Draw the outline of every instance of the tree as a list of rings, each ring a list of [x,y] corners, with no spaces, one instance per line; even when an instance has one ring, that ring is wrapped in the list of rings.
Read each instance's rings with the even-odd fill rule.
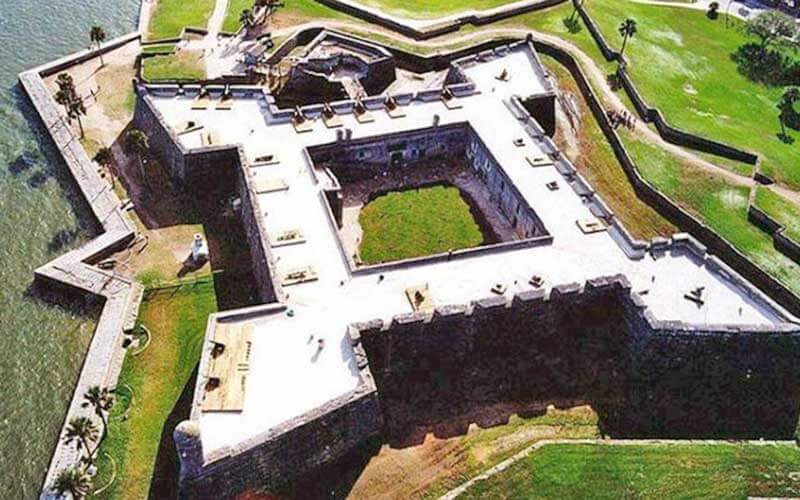
[[[100,440],[101,442],[106,437],[108,429],[107,415],[114,403],[114,396],[108,388],[96,386],[91,386],[84,395],[84,402],[81,407],[91,407],[96,415],[100,418],[103,425],[102,434]]]
[[[81,499],[87,496],[91,487],[91,480],[89,476],[83,468],[77,468],[71,467],[59,471],[51,486],[51,490],[60,496],[64,496],[65,494],[69,494],[75,499]]]
[[[63,438],[64,443],[68,445],[74,443],[79,453],[85,450],[87,456],[82,459],[87,463],[92,463],[94,458],[94,454],[99,445],[99,441],[95,448],[90,445],[91,442],[97,442],[98,434],[98,428],[90,418],[86,417],[74,417],[69,422]]]
[[[72,77],[67,73],[62,73],[57,76],[56,82],[59,89],[55,95],[55,101],[64,106],[68,120],[77,119],[80,127],[81,137],[85,136],[82,124],[81,116],[86,114],[86,109],[83,100],[76,91]]]
[[[714,20],[718,18],[718,13],[720,6],[719,2],[715,1],[713,1],[709,3],[708,7],[707,14],[706,14],[708,18]]]
[[[125,141],[126,149],[130,152],[136,155],[139,167],[143,180],[148,181],[144,171],[142,156],[149,148],[149,142],[147,136],[140,130],[136,129],[132,129],[126,134]]]
[[[252,9],[244,9],[240,14],[239,20],[241,25],[247,30],[254,24],[255,18]]]
[[[745,29],[746,33],[760,39],[760,46],[763,52],[771,43],[792,37],[795,33],[795,26],[793,18],[779,11],[770,9],[759,14],[753,18],[747,21]]]
[[[782,96],[781,100],[776,107],[780,110],[779,119],[781,127],[781,134],[782,138],[788,138],[788,134],[786,132],[786,122],[795,115],[794,104],[800,100],[800,89],[793,87],[787,89]]]
[[[113,153],[110,147],[101,147],[97,152],[93,158],[95,162],[102,167],[109,170],[114,161]],[[110,175],[113,188],[115,182],[113,173]]]
[[[635,20],[628,18],[620,24],[618,30],[620,34],[623,38],[623,43],[620,52],[621,57],[624,53],[628,39],[633,36],[638,32],[637,28],[637,24]]]
[[[90,32],[90,42],[94,45],[99,49],[101,45],[106,39],[106,34],[103,28],[96,25],[91,27]],[[101,67],[105,65],[103,60],[102,53],[100,53],[100,59]]]

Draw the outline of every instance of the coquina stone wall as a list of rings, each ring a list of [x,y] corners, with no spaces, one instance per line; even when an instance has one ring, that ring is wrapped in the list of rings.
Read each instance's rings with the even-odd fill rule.
[[[589,403],[599,413],[602,432],[615,436],[792,438],[795,430],[800,402],[800,367],[794,362],[800,351],[800,326],[788,325],[759,329],[722,325],[695,327],[678,322],[657,322],[623,276],[590,280],[584,285],[555,286],[548,297],[540,290],[520,293],[511,300],[496,296],[465,305],[437,309],[433,315],[413,314],[396,317],[389,325],[378,321],[357,325],[383,408],[387,439],[402,442],[448,423],[463,430],[471,422],[489,424],[504,420],[511,413],[538,411],[551,403],[558,405]]]

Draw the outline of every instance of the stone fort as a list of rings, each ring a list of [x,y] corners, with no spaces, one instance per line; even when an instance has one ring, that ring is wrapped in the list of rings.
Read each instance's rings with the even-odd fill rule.
[[[603,434],[620,437],[672,437],[789,438],[795,433],[800,395],[800,370],[794,358],[800,347],[800,327],[792,315],[685,233],[647,242],[634,240],[607,206],[554,143],[556,89],[529,40],[468,54],[424,71],[364,40],[324,31],[304,45],[293,39],[275,53],[277,60],[293,53],[295,67],[278,90],[252,85],[138,85],[135,121],[177,183],[193,191],[224,180],[234,185],[263,305],[210,316],[189,420],[179,424],[174,436],[181,462],[181,489],[187,497],[212,498],[280,487],[297,476],[340,459],[371,438],[406,447],[422,442],[426,434],[449,435],[466,432],[468,424],[498,425],[514,414],[537,414],[550,405],[590,404],[599,415]],[[488,237],[480,246],[397,261],[363,264],[351,230],[361,205],[378,192],[432,183],[454,184],[466,195]]]

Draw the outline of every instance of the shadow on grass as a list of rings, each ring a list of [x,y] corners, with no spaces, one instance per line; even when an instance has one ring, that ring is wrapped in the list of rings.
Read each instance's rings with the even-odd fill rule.
[[[174,429],[180,422],[189,418],[193,396],[193,392],[197,377],[198,367],[195,367],[191,377],[185,386],[175,405],[165,421],[161,436],[150,486],[149,498],[161,500],[178,499],[179,462],[173,436]]]

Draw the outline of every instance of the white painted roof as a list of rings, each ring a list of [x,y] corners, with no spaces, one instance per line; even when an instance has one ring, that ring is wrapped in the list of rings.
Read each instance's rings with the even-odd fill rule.
[[[440,116],[441,124],[469,122],[537,213],[553,237],[553,244],[474,256],[387,272],[381,283],[375,275],[351,276],[312,172],[303,152],[306,147],[335,141],[336,133],[317,120],[311,133],[297,134],[290,123],[276,123],[267,113],[264,99],[237,99],[231,111],[190,110],[190,99],[182,97],[154,97],[154,102],[169,123],[179,124],[190,120],[214,129],[223,143],[241,143],[249,159],[273,153],[281,164],[250,169],[256,177],[280,177],[289,184],[289,190],[258,195],[267,229],[271,234],[294,228],[302,230],[307,243],[274,248],[277,274],[311,265],[319,275],[318,281],[286,288],[288,306],[295,314],[292,319],[284,313],[268,315],[257,320],[243,413],[204,413],[200,419],[205,452],[234,444],[353,390],[358,384],[352,349],[346,339],[346,325],[359,321],[389,318],[412,310],[404,294],[406,287],[428,283],[437,306],[465,303],[491,295],[490,289],[497,281],[508,285],[507,296],[526,289],[533,273],[544,277],[546,287],[621,273],[628,277],[635,291],[647,291],[643,298],[658,319],[699,323],[770,324],[781,321],[780,313],[762,300],[758,301],[687,252],[671,251],[661,256],[630,260],[608,231],[587,235],[578,229],[576,219],[592,217],[588,208],[553,166],[531,168],[524,157],[544,155],[507,106],[511,95],[527,95],[546,88],[535,71],[530,52],[516,51],[505,57],[470,66],[466,71],[481,93],[461,99],[462,109],[448,110],[442,102],[414,102],[404,107],[407,117],[392,120],[384,111],[373,111],[375,122],[360,125],[352,115],[341,116],[344,126],[353,130],[354,139],[431,126],[435,114]],[[705,305],[701,307],[683,297],[690,289],[705,286]],[[326,345],[317,359],[312,359],[319,338],[326,338]],[[506,83],[495,78],[505,67],[511,77]],[[558,191],[549,191],[544,184],[555,180],[562,186]],[[525,137],[526,146],[520,149],[511,143],[516,137]],[[187,138],[186,147],[196,146],[194,138]]]

